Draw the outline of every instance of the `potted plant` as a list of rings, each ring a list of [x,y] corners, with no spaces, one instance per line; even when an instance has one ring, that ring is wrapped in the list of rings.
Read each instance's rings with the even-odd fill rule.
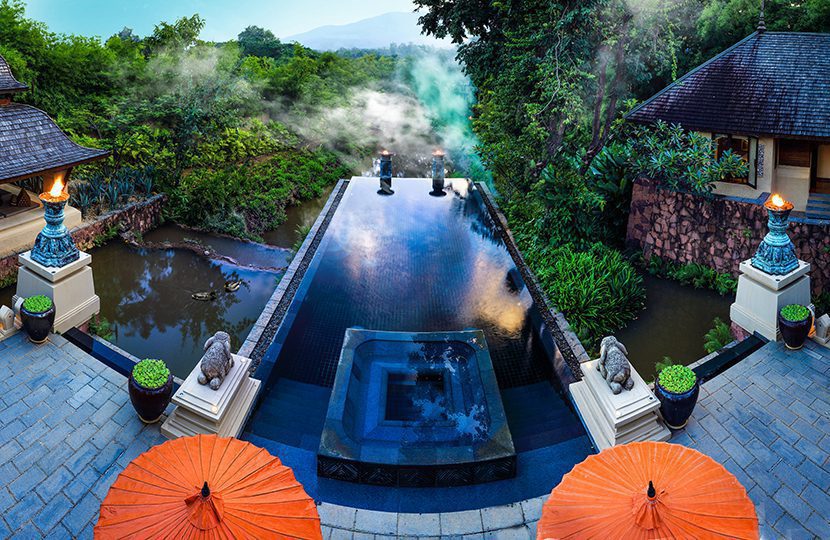
[[[784,342],[787,348],[794,350],[802,348],[808,336],[813,323],[813,315],[806,306],[798,304],[785,305],[779,312],[777,318],[780,331]]]
[[[142,422],[149,424],[157,422],[170,402],[173,392],[173,377],[164,361],[156,359],[143,359],[135,365],[130,375],[128,383],[131,402]]]
[[[42,295],[36,295],[25,299],[20,311],[23,327],[28,335],[30,341],[37,344],[44,343],[48,338],[54,324],[55,316],[55,307],[53,302],[49,297]]]
[[[661,370],[656,377],[654,390],[661,404],[660,411],[667,425],[672,429],[682,429],[686,424],[695,406],[699,392],[699,382],[694,372],[688,367],[681,365],[670,365]]]

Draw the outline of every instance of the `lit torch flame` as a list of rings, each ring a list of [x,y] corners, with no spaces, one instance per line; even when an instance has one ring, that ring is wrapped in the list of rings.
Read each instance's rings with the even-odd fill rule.
[[[777,194],[773,194],[771,198],[771,201],[774,206],[781,208],[785,206],[785,201],[781,196]]]
[[[62,177],[58,176],[48,194],[52,197],[57,198],[61,196],[63,192],[64,185],[62,181]]]

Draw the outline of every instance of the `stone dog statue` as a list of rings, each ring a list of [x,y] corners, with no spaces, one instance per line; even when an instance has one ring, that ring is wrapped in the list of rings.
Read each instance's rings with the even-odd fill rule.
[[[609,336],[602,339],[600,347],[600,357],[597,364],[597,368],[610,387],[611,391],[615,394],[619,394],[623,388],[630,391],[634,385],[634,381],[630,378],[631,372],[630,364],[627,358],[627,351],[623,344],[619,342],[614,336]]]
[[[202,373],[198,376],[198,382],[203,385],[209,384],[210,388],[214,390],[218,390],[226,376],[234,364],[230,346],[230,337],[226,332],[220,331],[206,341],[204,347],[205,353],[201,360],[201,369]]]

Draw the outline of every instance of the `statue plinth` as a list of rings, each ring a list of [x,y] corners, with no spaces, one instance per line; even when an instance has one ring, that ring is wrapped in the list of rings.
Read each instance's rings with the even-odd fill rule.
[[[581,363],[583,379],[568,386],[574,402],[598,450],[635,441],[666,441],[671,437],[671,433],[661,422],[658,415],[659,401],[633,367],[630,368],[630,377],[634,384],[631,390],[623,390],[618,394],[614,394],[608,384],[597,369],[597,360]]]
[[[168,438],[174,438],[199,434],[215,434],[226,437],[238,437],[250,413],[261,382],[248,376],[251,359],[233,355],[234,363],[218,390],[213,390],[209,386],[200,384],[198,379],[201,374],[201,360],[194,368],[174,395],[171,401],[177,406],[161,427],[161,433]]]
[[[753,260],[744,260],[739,267],[740,273],[735,301],[731,306],[730,319],[751,334],[755,332],[774,342],[779,338],[777,316],[781,308],[789,304],[801,304],[807,306],[811,303],[810,270],[810,263],[796,259],[796,268],[784,274],[774,275],[757,268]]]
[[[52,299],[55,305],[56,312],[54,332],[62,333],[71,328],[80,326],[86,323],[100,311],[100,299],[95,293],[92,271],[90,265],[92,258],[88,253],[80,252],[75,260],[59,267],[45,265],[34,258],[31,250],[18,255],[18,261],[21,266],[18,270],[17,291],[16,298],[26,298],[36,295],[45,295]]]

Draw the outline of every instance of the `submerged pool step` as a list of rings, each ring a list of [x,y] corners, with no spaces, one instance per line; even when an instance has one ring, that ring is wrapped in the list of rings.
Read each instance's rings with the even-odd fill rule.
[[[501,390],[502,397],[516,452],[523,452],[556,444],[582,434],[583,430],[579,421],[555,389],[547,382]]]
[[[330,392],[330,388],[298,382],[282,377],[270,390],[259,406],[248,428],[252,433],[286,444],[316,450],[327,411]]]

